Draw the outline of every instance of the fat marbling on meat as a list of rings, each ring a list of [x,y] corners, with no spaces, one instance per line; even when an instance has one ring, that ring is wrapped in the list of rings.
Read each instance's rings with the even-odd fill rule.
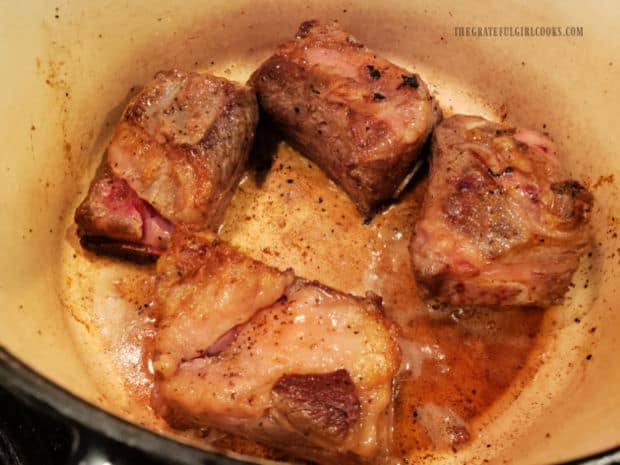
[[[289,270],[282,272],[252,259],[210,234],[191,235],[175,234],[172,245],[160,258],[157,265],[157,333],[154,344],[155,390],[152,403],[156,411],[177,428],[212,427],[242,435],[301,457],[323,463],[370,461],[387,448],[388,412],[391,404],[393,379],[400,362],[400,352],[391,326],[383,317],[380,301],[377,297],[358,298],[297,277]]]
[[[433,136],[429,184],[420,218],[416,225],[410,248],[416,279],[426,297],[453,304],[474,304],[532,306],[543,306],[560,301],[568,288],[573,274],[589,242],[589,215],[593,197],[580,183],[570,178],[559,159],[553,141],[543,134],[529,129],[516,129],[474,116],[455,115],[444,120],[436,129]]]
[[[363,213],[371,213],[384,202],[398,195],[418,163],[423,146],[441,114],[425,83],[418,75],[400,67],[379,56],[340,28],[337,23],[322,24],[317,21],[302,22],[295,38],[279,46],[274,54],[252,75],[250,82],[256,89],[261,108],[303,154],[314,161],[340,185]]]
[[[105,167],[93,182],[86,198],[76,212],[76,220],[85,243],[95,248],[158,255],[167,245],[175,225],[190,225],[199,230],[217,227],[243,173],[252,144],[258,117],[255,93],[249,88],[212,75],[171,70],[161,72],[128,102],[108,149]],[[154,244],[151,237],[153,218],[160,228]]]

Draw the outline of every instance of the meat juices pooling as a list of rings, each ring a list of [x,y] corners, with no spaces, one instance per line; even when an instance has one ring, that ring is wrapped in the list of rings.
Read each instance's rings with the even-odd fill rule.
[[[393,329],[383,316],[380,302],[376,297],[360,298],[341,293],[317,283],[296,278],[291,270],[282,272],[249,258],[214,236],[176,234],[171,247],[158,261],[156,298],[157,332],[154,343],[155,388],[152,405],[171,425],[182,428],[213,426],[263,442],[301,457],[325,463],[353,462],[371,460],[379,453],[386,454],[393,379],[400,365],[400,353]]]
[[[88,196],[76,212],[76,220],[88,245],[95,249],[158,256],[166,247],[176,224],[190,225],[199,230],[217,228],[245,169],[258,118],[258,111],[254,92],[249,88],[212,75],[171,70],[158,73],[127,105],[107,152],[107,162],[91,186]]]
[[[442,114],[420,77],[378,56],[340,28],[337,23],[322,24],[317,21],[309,21],[301,24],[295,39],[281,45],[276,51],[251,77],[250,83],[256,88],[260,106],[290,140],[303,154],[315,162],[344,189],[362,213],[371,213],[384,202],[399,195],[415,169],[424,143]]]
[[[588,221],[593,196],[580,184],[571,179],[561,165],[553,141],[536,131],[512,128],[474,116],[455,115],[443,121],[434,131],[429,184],[420,220],[416,224],[411,246],[413,266],[417,281],[426,295],[441,302],[456,304],[548,306],[562,299],[589,241]]]

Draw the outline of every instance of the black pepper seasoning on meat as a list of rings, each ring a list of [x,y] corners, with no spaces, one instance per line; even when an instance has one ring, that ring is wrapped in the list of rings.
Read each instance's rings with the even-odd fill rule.
[[[504,170],[498,173],[493,172],[491,168],[490,168],[487,170],[488,174],[494,177],[500,177],[506,174],[512,173],[514,170],[511,166],[507,166]]]
[[[397,88],[397,90],[407,86],[417,89],[419,87],[419,83],[415,74],[410,75],[412,76],[402,75],[401,74],[402,81]]]
[[[369,72],[371,79],[375,80],[379,80],[381,78],[381,74],[379,70],[378,70],[372,65],[367,65],[367,68]]]

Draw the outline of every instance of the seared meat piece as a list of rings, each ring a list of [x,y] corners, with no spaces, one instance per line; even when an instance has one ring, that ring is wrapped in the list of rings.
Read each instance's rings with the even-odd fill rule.
[[[593,197],[581,184],[571,179],[561,165],[552,141],[544,135],[532,130],[511,128],[473,116],[456,115],[444,120],[434,131],[429,185],[420,219],[416,225],[410,248],[416,279],[427,297],[454,304],[524,305],[543,306],[559,301],[567,290],[572,276],[589,241],[588,219]]]
[[[108,150],[109,164],[113,173],[124,180],[145,200],[164,216],[174,222],[212,228],[216,227],[242,175],[253,139],[258,116],[255,97],[249,88],[239,86],[225,79],[205,74],[189,73],[173,70],[158,73],[154,80],[130,101]]]
[[[101,180],[95,180],[87,198],[77,211],[76,220],[82,233],[89,237],[104,238],[103,243],[119,247],[126,246],[156,254],[164,246],[154,249],[139,235],[135,212],[130,209],[114,210],[122,204],[110,203],[103,186],[112,183],[142,200],[149,210],[173,224],[191,225],[197,229],[217,228],[244,170],[253,139],[258,117],[256,98],[251,89],[211,75],[173,70],[160,73],[130,100],[108,149],[108,174]],[[130,223],[132,231],[125,230]]]
[[[386,447],[387,411],[391,403],[392,381],[399,366],[400,353],[391,328],[382,315],[379,299],[354,297],[296,277],[291,270],[282,272],[249,258],[210,235],[193,236],[177,234],[170,249],[159,258],[157,285],[158,330],[154,345],[155,389],[152,406],[173,426],[185,428],[211,426],[246,436],[322,464],[370,460]]]
[[[442,114],[420,77],[378,56],[341,29],[337,23],[321,24],[316,21],[307,21],[300,26],[296,38],[281,45],[276,51],[251,77],[250,82],[256,89],[261,107],[301,151],[325,170],[329,176],[339,183],[364,214],[370,212],[386,200],[398,196],[417,164],[422,146]]]

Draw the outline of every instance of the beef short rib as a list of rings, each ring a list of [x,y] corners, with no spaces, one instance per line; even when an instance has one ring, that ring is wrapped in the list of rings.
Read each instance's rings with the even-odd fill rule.
[[[156,411],[175,427],[186,428],[214,427],[247,437],[319,463],[358,463],[386,453],[388,428],[387,410],[391,404],[393,379],[400,364],[400,352],[391,326],[384,318],[377,297],[359,298],[298,278],[289,270],[283,272],[251,259],[212,235],[175,234],[172,245],[159,259],[156,296],[157,332],[154,344],[155,392],[152,403]]]
[[[199,230],[217,228],[244,170],[251,147],[258,118],[258,111],[254,92],[249,88],[212,75],[173,70],[161,72],[129,101],[107,151],[107,158],[102,175],[95,179],[87,197],[75,214],[83,244],[108,251],[132,251],[136,254],[157,255],[166,247],[169,234],[153,245],[148,227],[153,221],[140,220],[136,208],[128,208],[129,203],[152,218],[169,232],[178,224],[189,225]]]
[[[378,56],[339,27],[337,23],[322,24],[317,21],[307,21],[301,25],[295,38],[279,46],[276,51],[251,77],[250,82],[256,89],[261,108],[303,154],[314,161],[333,179],[342,186],[361,212],[370,213],[382,203],[398,195],[418,162],[423,145],[441,114],[424,81],[418,76]]]
[[[557,156],[554,143],[545,135],[532,130],[512,128],[473,116],[456,115],[444,120],[436,129],[433,136],[429,187],[410,248],[415,276],[425,296],[447,303],[529,306],[543,306],[562,300],[589,240],[588,220],[593,199],[590,193],[579,183],[570,178]]]

